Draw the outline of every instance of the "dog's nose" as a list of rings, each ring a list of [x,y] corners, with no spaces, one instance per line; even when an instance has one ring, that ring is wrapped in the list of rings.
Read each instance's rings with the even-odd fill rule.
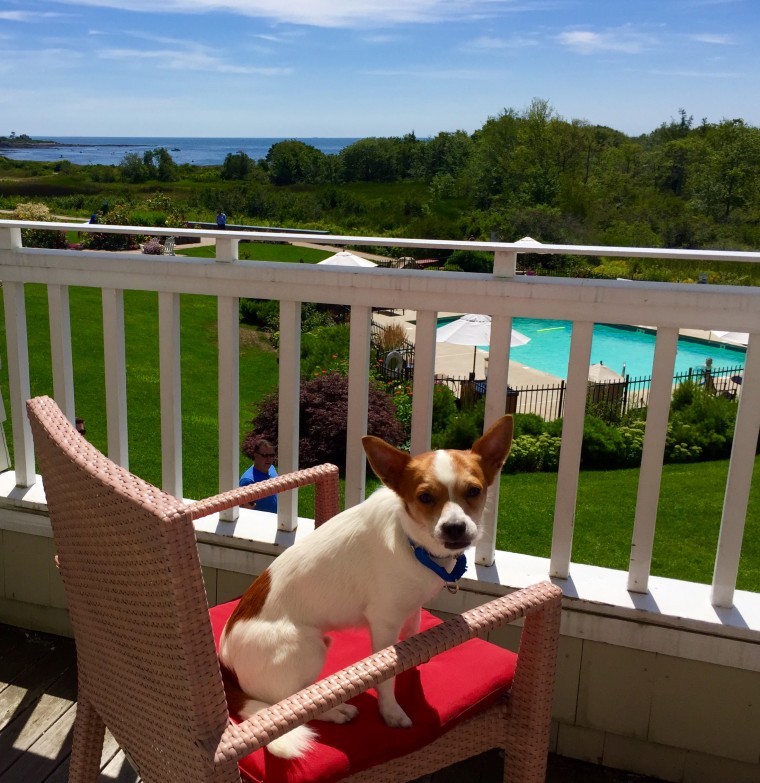
[[[462,521],[448,521],[441,526],[441,530],[446,540],[454,542],[459,542],[465,537],[466,531],[466,524]]]

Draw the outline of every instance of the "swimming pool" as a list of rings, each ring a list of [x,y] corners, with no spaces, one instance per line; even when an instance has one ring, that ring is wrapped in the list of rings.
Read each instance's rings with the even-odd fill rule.
[[[602,362],[615,371],[626,374],[633,378],[651,376],[656,333],[641,328],[597,323],[594,327],[590,365]],[[562,378],[567,378],[572,323],[568,321],[562,321],[514,318],[512,327],[531,338],[527,345],[510,348],[510,359]],[[687,373],[690,368],[697,369],[703,367],[707,358],[713,358],[713,369],[744,366],[746,351],[740,348],[719,343],[712,343],[681,337],[678,342],[675,374]]]

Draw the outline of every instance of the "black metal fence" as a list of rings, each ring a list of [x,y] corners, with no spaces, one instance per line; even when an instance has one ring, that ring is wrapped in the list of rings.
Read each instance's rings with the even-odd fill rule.
[[[626,377],[622,380],[613,380],[601,382],[589,382],[588,387],[587,403],[590,408],[601,406],[620,416],[633,409],[648,406],[651,376],[634,378]],[[547,420],[562,418],[564,411],[566,382],[562,379],[558,384],[545,386],[538,385],[508,388],[506,413],[534,413]],[[704,386],[711,392],[729,399],[735,399],[741,384],[743,366],[705,370],[692,368],[688,372],[675,375],[673,379],[673,387],[686,382],[694,382]],[[460,404],[467,405],[483,396],[486,390],[486,381],[473,379],[468,377],[438,376],[435,382],[444,384],[451,388]]]
[[[587,404],[589,408],[603,407],[608,415],[622,416],[630,410],[648,406],[651,376],[632,378],[626,375],[623,379],[588,383]],[[534,413],[549,421],[563,417],[566,383],[562,379],[557,385],[508,387],[506,413]],[[390,381],[412,382],[414,367],[414,344],[407,340],[390,350],[384,337],[385,328],[372,321],[372,341],[380,374]],[[690,369],[673,377],[673,387],[691,381],[703,385],[711,392],[730,399],[736,398],[742,380],[743,366],[719,369],[709,367]],[[485,395],[487,380],[469,377],[437,375],[436,382],[450,387],[460,407],[469,406]]]

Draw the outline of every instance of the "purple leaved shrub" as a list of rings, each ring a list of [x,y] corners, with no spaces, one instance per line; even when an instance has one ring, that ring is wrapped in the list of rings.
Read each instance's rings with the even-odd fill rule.
[[[302,382],[299,403],[299,466],[305,468],[327,462],[335,464],[345,472],[348,398],[348,378],[337,372],[328,372]],[[395,408],[389,396],[382,391],[370,386],[369,393],[368,434],[375,435],[396,446],[401,445],[405,440],[404,427],[396,417]],[[252,422],[252,429],[245,438],[242,447],[243,452],[252,459],[254,444],[261,437],[277,445],[278,435],[278,393],[274,392],[263,399]]]

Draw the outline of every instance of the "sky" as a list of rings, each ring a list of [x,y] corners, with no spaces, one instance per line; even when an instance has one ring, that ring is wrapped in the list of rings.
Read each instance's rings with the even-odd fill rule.
[[[525,111],[535,97],[548,102],[558,117],[608,126],[635,137],[679,118],[681,108],[698,123],[740,118],[754,126],[760,126],[760,0],[0,0],[0,135],[25,133],[34,136],[343,137],[398,136],[413,132],[420,138],[461,129],[470,134],[506,110]]]

